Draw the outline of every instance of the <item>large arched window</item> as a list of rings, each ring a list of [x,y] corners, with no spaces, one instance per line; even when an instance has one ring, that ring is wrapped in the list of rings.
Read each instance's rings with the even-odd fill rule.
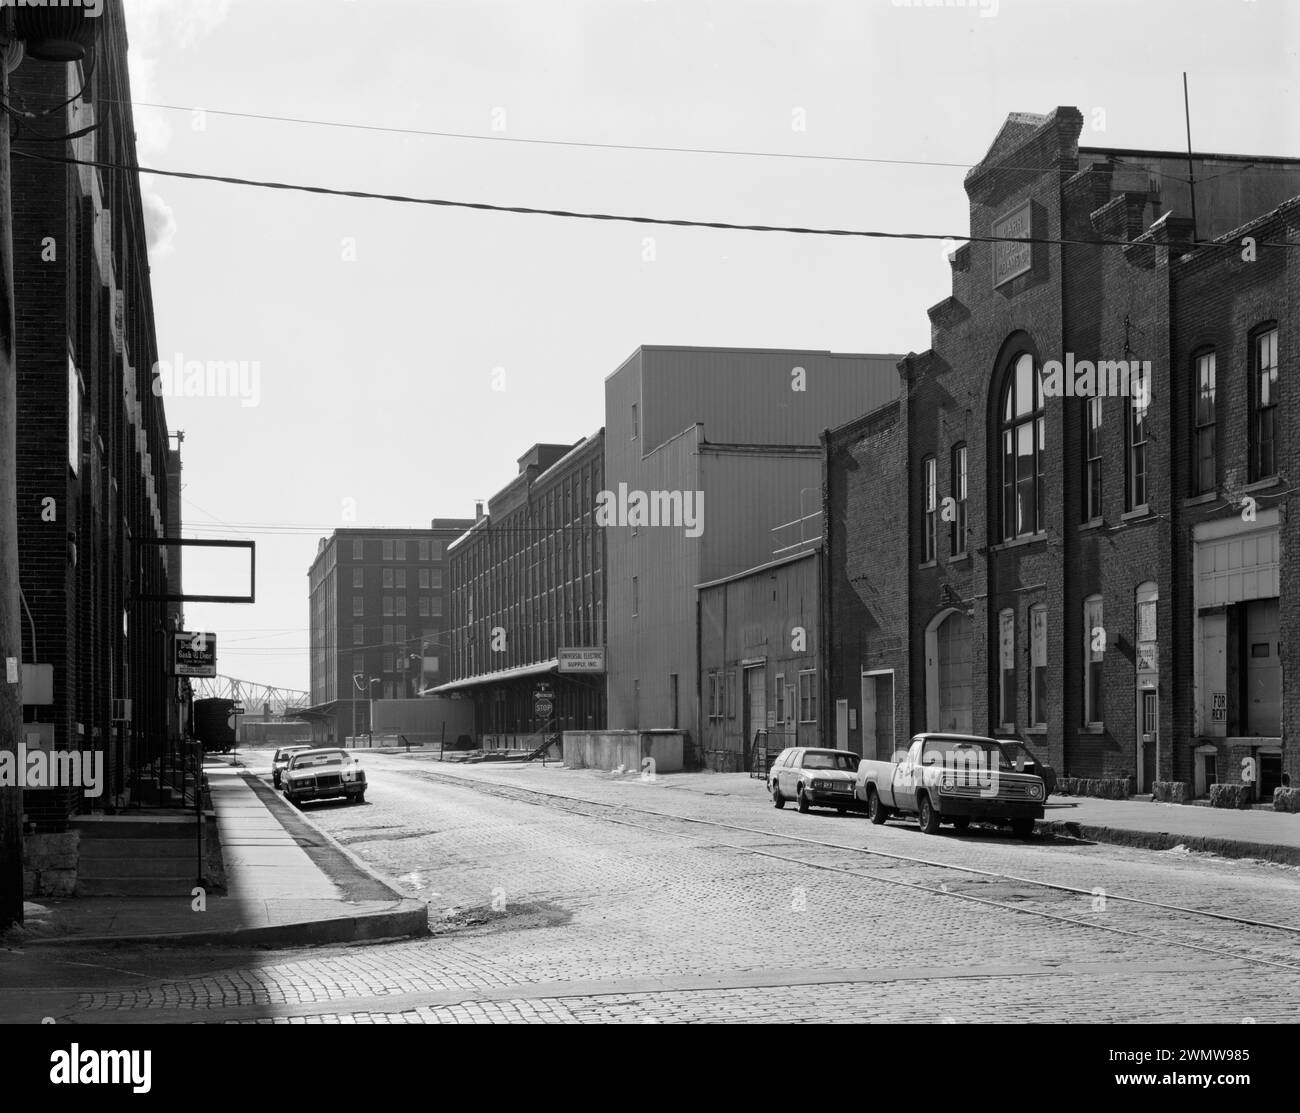
[[[1042,499],[1045,422],[1041,370],[1028,352],[1016,357],[1005,376],[1000,413],[1000,427],[1002,454],[1002,540],[1010,540],[1039,533],[1043,525]]]

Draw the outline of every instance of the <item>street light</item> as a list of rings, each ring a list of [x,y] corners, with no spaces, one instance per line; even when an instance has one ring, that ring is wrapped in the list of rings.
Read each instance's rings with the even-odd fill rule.
[[[373,690],[373,685],[381,682],[382,678],[370,678],[368,687],[369,713],[368,729],[369,748],[373,749],[374,704]]]
[[[352,731],[351,736],[354,747],[357,734],[356,720],[357,700],[357,692],[362,691],[362,682],[363,676],[359,673],[354,673],[352,678],[354,683],[354,693],[352,701],[353,706],[352,711]]]

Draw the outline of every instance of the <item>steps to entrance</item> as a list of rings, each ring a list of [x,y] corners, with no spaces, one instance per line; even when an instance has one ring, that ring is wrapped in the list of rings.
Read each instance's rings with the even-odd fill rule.
[[[166,816],[103,816],[81,817],[72,823],[80,835],[76,894],[80,896],[189,896],[197,877],[204,874],[197,859],[196,821],[192,813]]]

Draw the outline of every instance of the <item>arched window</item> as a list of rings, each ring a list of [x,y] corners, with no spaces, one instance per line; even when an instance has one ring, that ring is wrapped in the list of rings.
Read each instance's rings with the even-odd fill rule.
[[[1000,427],[1002,451],[1002,540],[1008,540],[1036,534],[1042,529],[1042,499],[1045,422],[1041,372],[1028,352],[1016,357],[1005,376],[1000,413]]]

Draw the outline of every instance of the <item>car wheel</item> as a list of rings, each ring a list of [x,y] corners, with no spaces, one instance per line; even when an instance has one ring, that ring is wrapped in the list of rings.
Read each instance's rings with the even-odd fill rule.
[[[801,813],[808,813],[810,805],[802,785],[798,787],[797,793],[798,811]]]
[[[1015,837],[1023,839],[1027,839],[1033,835],[1036,822],[1032,819],[1013,819],[1011,823],[1012,832]]]
[[[935,834],[940,830],[941,819],[939,813],[934,807],[928,795],[921,795],[918,804],[918,816],[920,829],[927,834]]]
[[[877,791],[873,786],[868,789],[867,802],[868,815],[872,823],[876,825],[883,825],[889,817],[889,810],[881,801]]]
[[[971,817],[967,816],[959,816],[954,818],[953,825],[957,831],[965,831],[970,827],[971,821]]]
[[[772,786],[771,793],[774,806],[778,809],[783,809],[787,801],[781,792],[779,786],[774,782]]]
[[[361,804],[365,802],[365,792],[357,793],[353,798],[353,802],[357,804]]]

